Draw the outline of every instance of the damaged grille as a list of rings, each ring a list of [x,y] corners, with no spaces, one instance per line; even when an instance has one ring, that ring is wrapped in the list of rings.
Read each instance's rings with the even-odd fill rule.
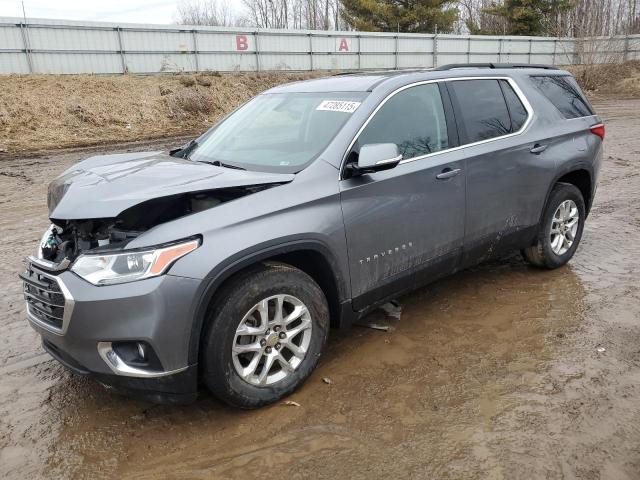
[[[62,331],[65,306],[65,298],[58,282],[54,276],[50,275],[39,269],[32,264],[28,262],[26,271],[20,276],[24,283],[23,288],[24,297],[27,304],[28,313],[38,321],[57,330]]]

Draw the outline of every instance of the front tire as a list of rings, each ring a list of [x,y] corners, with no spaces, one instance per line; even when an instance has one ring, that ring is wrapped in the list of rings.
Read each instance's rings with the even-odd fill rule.
[[[540,268],[555,269],[567,263],[573,256],[580,242],[582,236],[586,214],[585,204],[582,194],[578,188],[571,184],[557,183],[554,187],[549,197],[541,222],[535,244],[523,250],[522,254],[528,262]]]
[[[255,267],[238,275],[216,295],[218,299],[209,318],[202,345],[203,380],[214,395],[228,404],[241,408],[255,408],[275,402],[290,394],[304,382],[314,369],[328,336],[329,326],[329,311],[326,299],[321,289],[312,278],[302,271],[287,265],[270,263]]]

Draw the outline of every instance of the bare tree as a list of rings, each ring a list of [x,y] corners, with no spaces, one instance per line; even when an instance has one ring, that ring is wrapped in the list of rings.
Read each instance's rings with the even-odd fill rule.
[[[244,8],[244,17],[234,12],[229,0],[180,0],[177,13],[177,21],[182,24],[227,26],[248,25],[259,28],[282,28],[332,30],[347,29],[341,19],[342,0],[244,0],[240,2]],[[640,33],[640,0],[573,0],[572,8],[565,12],[548,15],[542,20],[545,27],[544,35],[555,36],[585,37],[592,36],[607,36]],[[458,9],[461,17],[455,28],[456,33],[489,34],[504,34],[508,27],[505,18],[487,13],[489,7],[502,4],[504,0],[458,0]]]
[[[558,20],[563,30],[559,33],[575,37],[596,36],[608,36],[638,33],[640,24],[639,11],[640,0],[576,0],[573,8]]]
[[[253,26],[261,28],[289,28],[289,0],[243,0],[243,3],[248,13],[249,21]]]
[[[334,30],[340,27],[340,0],[241,0],[248,14],[248,20],[251,25],[261,28],[288,28]]]
[[[487,34],[504,34],[507,28],[506,19],[486,13],[486,9],[496,4],[495,0],[458,0],[459,20],[455,28],[456,33]]]
[[[235,16],[228,0],[181,0],[177,7],[177,22],[181,24],[190,25],[229,26],[235,26],[242,22]]]
[[[568,10],[546,15],[542,20],[545,35],[554,36],[586,37],[591,36],[608,36],[640,33],[640,0],[573,0],[571,6]],[[458,0],[458,7],[460,14],[460,20],[455,31],[459,33],[485,33],[500,34],[505,32],[507,26],[504,19],[494,15],[486,14],[486,8],[502,4],[504,0]]]

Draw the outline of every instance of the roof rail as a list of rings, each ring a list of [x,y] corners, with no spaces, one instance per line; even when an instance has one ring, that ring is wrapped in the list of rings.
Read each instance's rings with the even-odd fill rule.
[[[531,68],[553,70],[558,70],[557,68],[551,65],[539,64],[513,63],[462,63],[460,64],[448,64],[432,69],[436,71],[443,71],[455,69],[474,68],[504,69]]]
[[[342,76],[355,75],[364,73],[366,72],[360,71],[342,71],[340,72],[339,72],[331,74],[331,76]]]
[[[416,72],[421,72],[426,69],[420,68],[404,68],[402,69],[392,69],[370,70],[360,70],[352,71],[348,70],[334,73],[330,76],[337,76],[360,75],[386,75],[397,74],[397,75]]]

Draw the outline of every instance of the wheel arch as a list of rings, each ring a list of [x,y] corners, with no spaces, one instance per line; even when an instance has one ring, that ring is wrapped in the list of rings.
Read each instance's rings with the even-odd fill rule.
[[[203,287],[193,311],[193,317],[189,345],[189,365],[198,362],[201,338],[207,316],[214,303],[215,295],[221,288],[237,274],[260,263],[275,262],[288,264],[305,272],[316,281],[324,292],[329,304],[332,326],[341,326],[343,309],[342,305],[348,297],[347,282],[340,272],[337,261],[329,248],[321,242],[316,240],[306,240],[289,242],[264,248],[256,251],[239,253],[213,269],[203,282]]]
[[[589,212],[591,207],[593,194],[593,184],[592,175],[590,171],[584,168],[578,168],[564,174],[558,178],[554,184],[561,183],[566,183],[571,184],[578,188],[582,194],[585,204],[585,208],[587,215]]]
[[[585,201],[585,208],[588,215],[593,199],[593,190],[594,186],[593,175],[593,171],[590,165],[581,163],[567,166],[558,171],[552,182],[550,182],[546,195],[542,210],[540,213],[540,221],[544,214],[552,191],[555,185],[559,183],[568,183],[577,187],[581,192]]]

